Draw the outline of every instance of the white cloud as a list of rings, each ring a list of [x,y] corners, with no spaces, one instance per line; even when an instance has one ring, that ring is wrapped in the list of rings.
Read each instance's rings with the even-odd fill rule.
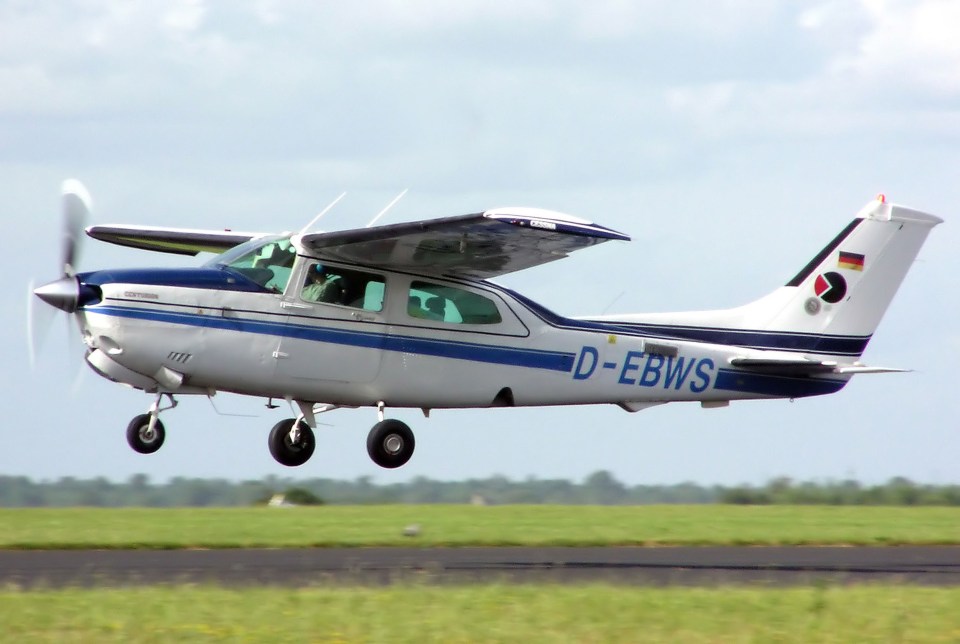
[[[199,28],[206,13],[206,8],[203,0],[180,0],[171,3],[164,11],[161,18],[161,22],[164,27],[173,32],[194,32]]]
[[[907,2],[895,0],[861,0],[872,21],[872,30],[861,39],[858,55],[841,62],[841,67],[886,84],[911,86],[936,95],[949,94],[955,96],[960,92],[960,40],[957,36],[957,30],[960,25],[960,4],[952,0],[928,0]]]

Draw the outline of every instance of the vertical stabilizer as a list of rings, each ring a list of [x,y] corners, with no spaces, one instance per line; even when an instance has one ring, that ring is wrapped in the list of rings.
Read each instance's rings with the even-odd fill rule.
[[[785,285],[766,296],[747,305],[727,310],[621,316],[617,320],[666,337],[676,337],[850,358],[860,357],[931,229],[943,221],[938,217],[887,202],[882,195],[866,205],[851,222]]]
[[[761,327],[766,329],[869,338],[877,327],[931,229],[943,221],[938,217],[889,203],[881,196],[864,207],[853,221],[782,289],[783,304],[769,309],[769,318]],[[765,313],[764,299],[746,307],[751,317],[763,318]]]

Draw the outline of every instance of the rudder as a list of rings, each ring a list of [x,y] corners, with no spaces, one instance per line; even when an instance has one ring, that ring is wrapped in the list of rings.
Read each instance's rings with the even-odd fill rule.
[[[863,347],[875,330],[916,257],[930,230],[943,220],[932,215],[889,203],[881,195],[863,208],[849,225],[789,282],[777,291],[785,291],[783,304],[778,311],[768,309],[772,314],[761,329],[864,338]],[[765,298],[746,307],[758,307],[754,314],[761,314]]]
[[[671,337],[837,357],[845,361],[861,355],[932,228],[943,222],[939,217],[887,202],[882,195],[871,202],[786,285],[759,299],[743,306],[723,310],[641,314],[601,318],[597,320],[623,324],[663,338]]]

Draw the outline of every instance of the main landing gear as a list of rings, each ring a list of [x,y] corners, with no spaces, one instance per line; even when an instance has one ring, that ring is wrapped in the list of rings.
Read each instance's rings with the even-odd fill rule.
[[[316,414],[336,409],[337,405],[324,405],[314,408],[313,404],[297,401],[301,414],[296,418],[284,419],[273,426],[268,437],[269,452],[277,462],[284,466],[295,467],[302,465],[310,459],[316,448],[316,438],[312,428],[316,426]],[[387,469],[394,469],[402,466],[410,460],[415,448],[415,437],[409,426],[400,420],[384,418],[385,403],[381,402],[377,405],[378,421],[369,432],[367,439],[367,452],[375,464]],[[128,442],[133,451],[143,454],[152,454],[161,448],[165,439],[165,428],[159,417],[161,412],[174,408],[179,404],[170,393],[158,394],[147,413],[136,416],[129,422],[126,433]],[[160,406],[165,396],[170,400],[166,406]]]
[[[159,394],[147,413],[139,415],[133,418],[128,425],[126,432],[128,443],[133,450],[142,454],[151,454],[160,449],[165,439],[165,428],[159,417],[160,412],[175,408],[178,403],[171,394]],[[168,406],[162,408],[160,404],[164,395],[168,397],[170,402]]]
[[[297,419],[290,418],[279,422],[271,430],[268,439],[268,446],[273,457],[278,463],[290,467],[303,465],[313,454],[316,446],[315,437],[311,427],[316,425],[315,414],[336,409],[334,405],[324,406],[315,411],[310,404],[297,402],[302,413]],[[407,424],[395,419],[384,419],[384,402],[378,404],[378,421],[369,432],[367,439],[367,450],[370,457],[377,465],[389,469],[397,468],[408,462],[413,454],[415,446],[414,434]]]
[[[302,465],[312,456],[316,445],[314,433],[303,419],[285,419],[276,424],[271,430],[268,439],[268,444],[271,454],[276,461],[282,465],[293,467]]]
[[[378,411],[378,421],[369,432],[367,440],[367,449],[369,457],[378,465],[387,469],[395,469],[405,464],[412,457],[415,447],[415,441],[413,432],[404,422],[394,419],[384,419],[385,403],[379,402],[377,407]]]

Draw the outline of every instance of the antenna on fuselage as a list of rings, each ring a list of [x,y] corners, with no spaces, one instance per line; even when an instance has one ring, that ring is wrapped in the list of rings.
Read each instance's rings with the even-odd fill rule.
[[[323,216],[337,204],[347,193],[343,192],[325,208],[310,221],[306,226],[301,229],[299,234],[302,235],[306,234],[309,229]]]
[[[605,315],[608,311],[625,293],[625,291],[621,291],[616,297],[611,300],[603,310],[600,315]]]
[[[368,228],[371,227],[388,211],[408,192],[408,189],[405,189],[400,193],[385,207],[364,227]]]

